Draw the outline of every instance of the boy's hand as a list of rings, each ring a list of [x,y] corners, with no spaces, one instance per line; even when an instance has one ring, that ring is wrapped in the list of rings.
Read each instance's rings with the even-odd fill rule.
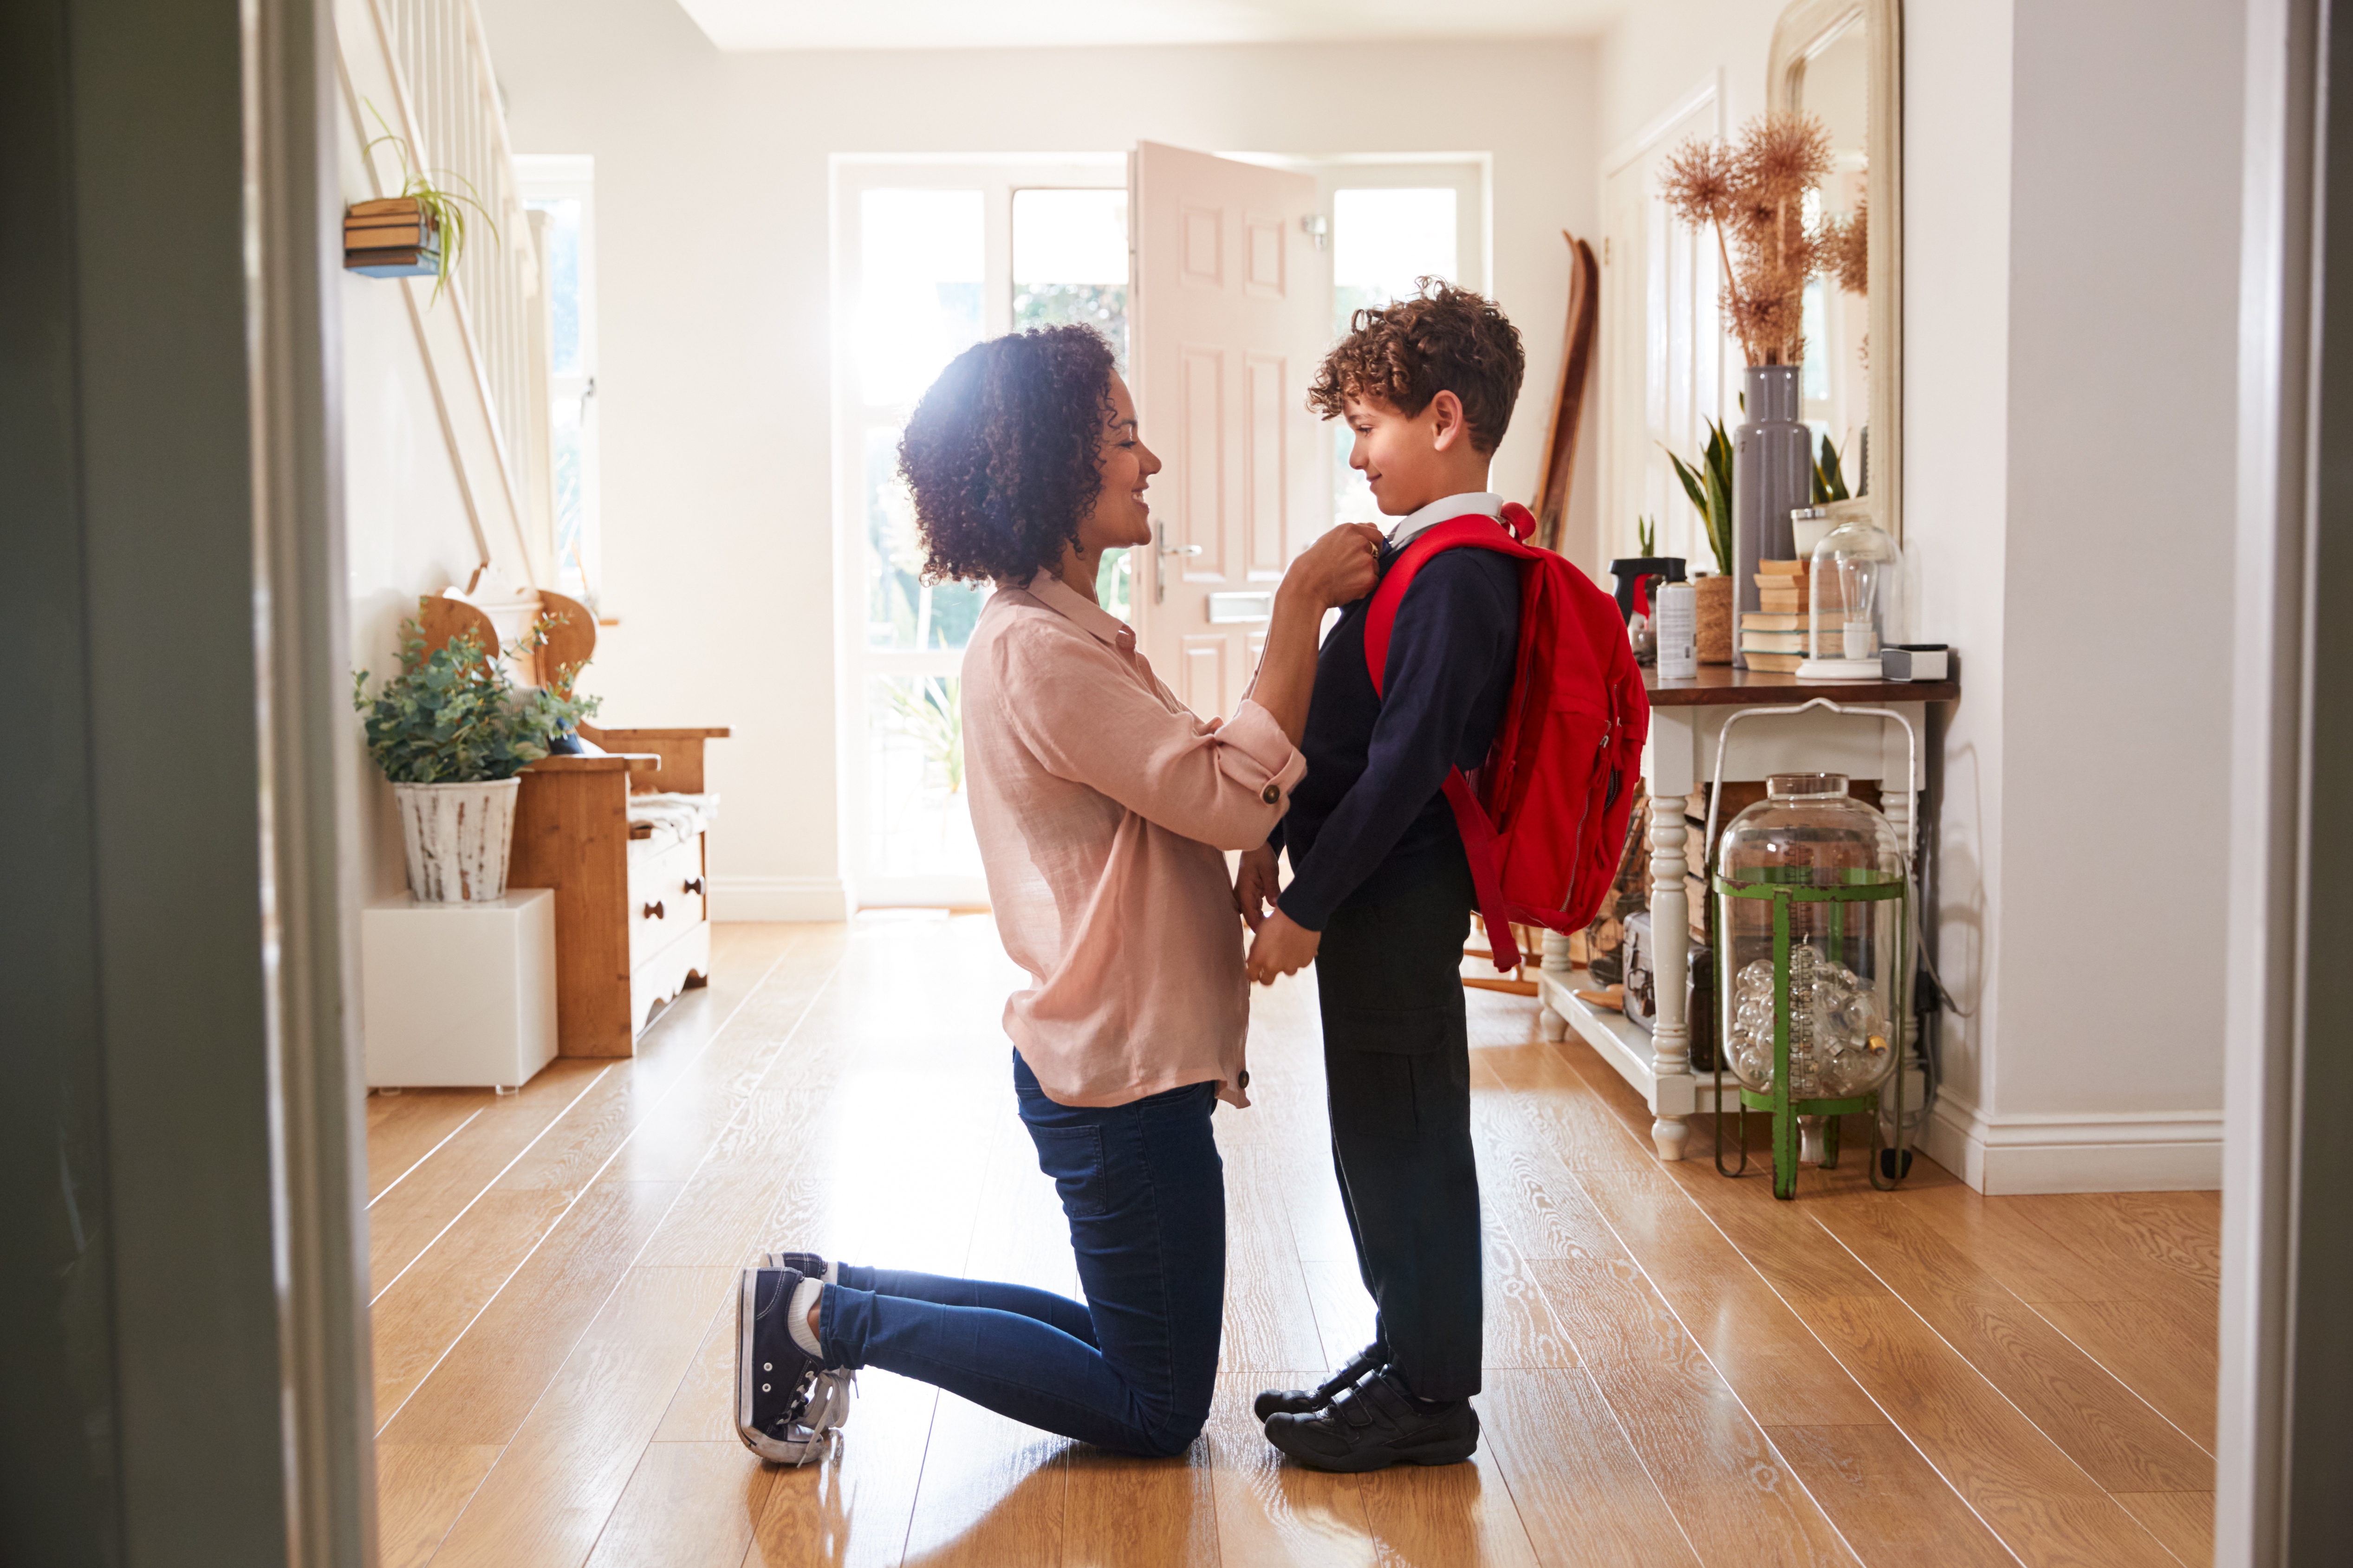
[[[1245,965],[1250,979],[1258,984],[1271,985],[1278,976],[1293,974],[1314,960],[1320,945],[1320,933],[1301,928],[1278,908],[1265,917],[1257,929]]]
[[[1242,852],[1234,884],[1235,902],[1243,921],[1253,933],[1259,930],[1267,909],[1280,893],[1278,854],[1267,846]]]
[[[1305,594],[1322,609],[1348,605],[1370,593],[1377,579],[1380,549],[1386,539],[1382,530],[1370,523],[1343,524],[1325,532],[1290,565],[1283,584]]]

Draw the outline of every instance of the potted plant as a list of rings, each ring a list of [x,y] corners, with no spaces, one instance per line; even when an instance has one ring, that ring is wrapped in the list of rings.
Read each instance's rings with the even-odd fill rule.
[[[1714,231],[1724,271],[1723,313],[1746,363],[1743,406],[1746,416],[1733,433],[1731,571],[1737,610],[1757,609],[1758,563],[1797,556],[1788,512],[1808,504],[1815,478],[1810,433],[1800,418],[1799,370],[1804,356],[1803,300],[1807,285],[1846,246],[1845,226],[1832,220],[1807,221],[1808,202],[1833,165],[1828,132],[1819,119],[1778,110],[1749,121],[1735,143],[1696,137],[1675,151],[1662,179],[1662,194],[1676,217],[1694,231]]]
[[[1715,574],[1694,577],[1697,658],[1702,664],[1731,664],[1734,647],[1733,506],[1733,448],[1720,423],[1709,420],[1709,437],[1697,464],[1688,463],[1671,451],[1667,454],[1693,505],[1699,511],[1715,567]]]
[[[414,620],[403,624],[401,670],[370,696],[365,669],[354,677],[354,707],[362,713],[368,753],[392,784],[402,821],[410,890],[420,903],[483,902],[503,897],[520,772],[550,753],[553,742],[596,709],[598,700],[571,695],[576,666],[539,689],[517,693],[499,658],[486,653],[480,637],[470,629],[427,655],[423,633]],[[533,652],[545,641],[548,622],[543,619],[520,644],[518,652]]]
[[[470,207],[490,226],[493,241],[499,238],[496,222],[478,200],[470,183],[448,171],[423,169],[405,139],[391,132],[371,102],[368,108],[386,132],[363,148],[364,160],[379,145],[390,144],[400,167],[403,181],[397,195],[352,204],[345,213],[345,268],[373,277],[434,276],[433,303],[438,301],[466,246]]]

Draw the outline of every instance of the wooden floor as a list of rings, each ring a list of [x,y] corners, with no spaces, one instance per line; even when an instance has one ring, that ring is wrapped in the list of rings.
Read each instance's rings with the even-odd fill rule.
[[[733,1273],[765,1246],[812,1247],[838,1258],[1074,1288],[1061,1215],[1015,1116],[998,1014],[1013,980],[985,916],[718,928],[715,984],[674,1006],[628,1062],[557,1061],[517,1096],[418,1091],[368,1100],[380,1521],[385,1565],[573,1565],[1507,1563],[2205,1564],[2211,1556],[2220,1205],[2214,1194],[1981,1198],[1930,1166],[1896,1196],[1869,1192],[1858,1156],[1803,1177],[1799,1202],[1775,1204],[1760,1165],[1745,1180],[1653,1160],[1640,1104],[1583,1046],[1542,1044],[1530,1000],[1471,993],[1475,1106],[1488,1237],[1485,1441],[1472,1465],[1337,1479],[1279,1464],[1247,1414],[1260,1386],[1312,1383],[1370,1334],[1328,1165],[1312,979],[1261,994],[1252,1046],[1254,1110],[1217,1114],[1229,1188],[1230,1259],[1224,1356],[1212,1427],[1182,1461],[1127,1461],[1050,1437],[889,1373],[868,1371],[838,1459],[795,1472],[764,1468],[732,1436],[728,1405]]]

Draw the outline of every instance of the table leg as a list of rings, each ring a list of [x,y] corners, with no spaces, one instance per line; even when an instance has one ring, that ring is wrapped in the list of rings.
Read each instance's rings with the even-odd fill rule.
[[[1543,970],[1558,977],[1566,984],[1573,968],[1570,957],[1571,932],[1546,930],[1544,938]],[[1569,1027],[1567,1019],[1546,1000],[1540,1006],[1540,1026],[1542,1038],[1550,1043],[1566,1039]]]
[[[1650,797],[1651,894],[1650,904],[1656,999],[1653,1037],[1653,1140],[1662,1161],[1681,1160],[1689,1130],[1683,1116],[1661,1113],[1669,1103],[1688,1103],[1689,1072],[1689,1027],[1685,1011],[1689,946],[1685,849],[1684,801],[1681,795],[1653,795]],[[1677,1080],[1671,1090],[1666,1080]]]

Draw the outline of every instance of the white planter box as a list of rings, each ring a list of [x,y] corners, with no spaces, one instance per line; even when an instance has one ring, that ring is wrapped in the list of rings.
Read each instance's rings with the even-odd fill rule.
[[[374,905],[362,911],[363,1005],[367,1085],[372,1088],[522,1086],[556,1055],[554,892],[547,889],[521,889],[491,902],[427,904],[404,898]]]

